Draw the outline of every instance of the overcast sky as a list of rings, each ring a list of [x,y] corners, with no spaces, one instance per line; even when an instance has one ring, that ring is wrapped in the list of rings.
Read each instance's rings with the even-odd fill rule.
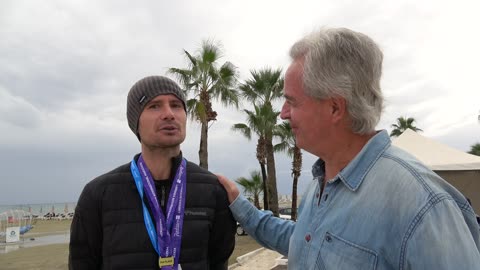
[[[140,148],[138,141],[128,127],[126,119],[126,96],[131,86],[139,79],[152,74],[165,75],[167,67],[187,67],[182,52],[183,48],[194,53],[203,40],[210,38],[222,43],[224,52],[221,63],[228,60],[238,67],[241,80],[249,78],[249,70],[268,66],[285,70],[289,63],[288,50],[296,40],[322,26],[351,28],[371,36],[381,47],[384,53],[384,66],[382,86],[386,100],[386,108],[377,129],[391,130],[390,126],[398,116],[415,117],[417,126],[425,130],[422,134],[463,151],[468,151],[471,145],[480,141],[480,124],[477,119],[480,112],[479,66],[480,60],[480,38],[478,34],[480,3],[476,1],[302,1],[231,1],[225,0],[175,1],[42,1],[2,0],[0,4],[0,168],[0,204],[19,204],[76,201],[84,185],[93,178],[129,161]],[[220,116],[209,132],[209,164],[212,171],[222,173],[233,179],[246,175],[258,166],[255,157],[255,138],[252,143],[230,130],[232,124],[246,121],[242,113],[215,105]],[[291,193],[290,161],[284,154],[276,154],[279,194]],[[190,122],[187,140],[181,147],[187,159],[198,163],[199,124]],[[306,154],[299,189],[300,193],[311,178],[310,169],[315,157]]]

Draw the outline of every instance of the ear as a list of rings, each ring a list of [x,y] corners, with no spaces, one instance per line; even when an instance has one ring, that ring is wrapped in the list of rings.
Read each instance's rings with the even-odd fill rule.
[[[332,98],[331,99],[331,112],[332,120],[337,123],[344,119],[347,114],[346,100],[342,97],[334,97]]]

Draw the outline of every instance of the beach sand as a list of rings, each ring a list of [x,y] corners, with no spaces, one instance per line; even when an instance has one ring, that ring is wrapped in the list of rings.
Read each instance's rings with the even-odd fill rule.
[[[54,244],[24,248],[21,247],[16,250],[4,254],[0,254],[0,269],[5,270],[22,270],[26,269],[39,270],[60,270],[68,269],[68,243],[63,244]],[[33,229],[25,234],[23,237],[27,242],[31,238],[52,235],[69,233],[71,220],[37,220]],[[234,252],[229,260],[229,265],[235,263],[237,257],[259,248],[261,246],[253,240],[250,236],[236,236],[236,246]]]

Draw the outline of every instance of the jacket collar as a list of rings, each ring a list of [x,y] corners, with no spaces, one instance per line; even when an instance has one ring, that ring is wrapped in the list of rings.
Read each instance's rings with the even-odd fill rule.
[[[183,157],[181,150],[180,153],[178,156],[174,157],[172,157],[172,165],[170,173],[169,180],[172,180],[174,177],[178,168],[179,167]],[[141,153],[139,153],[134,156],[135,163],[136,162],[138,162],[139,157]],[[157,180],[163,180],[161,179],[154,179]]]
[[[392,143],[386,129],[378,132],[374,137],[372,137],[362,149],[346,167],[340,171],[334,179],[340,179],[350,190],[355,191],[357,190],[370,170],[378,159]],[[312,167],[312,173],[315,178],[323,178],[325,171],[324,160],[318,159]]]

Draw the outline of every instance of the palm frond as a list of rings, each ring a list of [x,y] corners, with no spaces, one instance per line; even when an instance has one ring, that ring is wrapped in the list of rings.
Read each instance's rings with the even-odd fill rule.
[[[281,75],[281,69],[274,69],[267,67],[259,70],[251,70],[250,72],[251,78],[246,80],[245,82],[240,85],[239,89],[243,98],[244,98],[248,101],[255,103],[259,102],[263,104],[270,103],[279,98],[282,97],[283,83],[284,85],[283,79]]]
[[[186,55],[189,60],[191,64],[191,66],[196,66],[197,64],[197,59],[191,55],[188,51],[184,50],[185,55]]]
[[[390,134],[391,137],[397,137],[401,135],[402,133],[408,129],[410,129],[416,132],[419,131],[423,131],[423,130],[415,126],[414,125],[415,119],[411,117],[398,117],[396,123],[391,125],[393,129]]]
[[[251,140],[251,128],[245,124],[243,123],[236,123],[238,124],[234,124],[231,129],[234,131],[240,132],[241,134],[249,140]]]

